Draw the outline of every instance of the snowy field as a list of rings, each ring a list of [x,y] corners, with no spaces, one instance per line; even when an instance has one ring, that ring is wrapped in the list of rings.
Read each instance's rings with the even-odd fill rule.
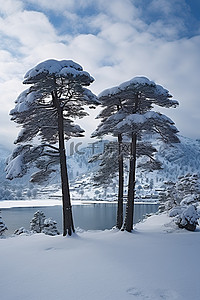
[[[42,234],[37,234],[30,236],[18,236],[0,240],[0,300],[36,300],[40,299],[47,300],[127,300],[156,299],[200,300],[199,271],[200,235],[199,227],[195,232],[189,232],[185,230],[176,229],[167,215],[163,215],[153,216],[141,223],[137,224],[133,233],[122,232],[114,230],[100,231],[77,232],[72,238],[59,236],[53,237]]]

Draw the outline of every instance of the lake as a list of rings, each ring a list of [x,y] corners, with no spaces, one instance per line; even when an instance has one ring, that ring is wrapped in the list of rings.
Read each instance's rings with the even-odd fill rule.
[[[110,229],[116,225],[116,216],[117,204],[113,203],[94,203],[96,204],[80,205],[73,205],[72,207],[75,226],[85,230],[101,230]],[[62,206],[50,206],[46,207],[41,207],[5,208],[1,209],[1,215],[4,222],[8,228],[6,232],[6,236],[13,234],[13,232],[21,227],[28,229],[30,228],[30,221],[33,217],[33,214],[38,210],[42,210],[47,218],[51,217],[51,218],[57,222],[58,229],[62,234]],[[155,213],[158,209],[158,204],[135,204],[134,217],[134,224],[138,222],[143,219],[146,214]],[[124,208],[125,211],[125,205]]]

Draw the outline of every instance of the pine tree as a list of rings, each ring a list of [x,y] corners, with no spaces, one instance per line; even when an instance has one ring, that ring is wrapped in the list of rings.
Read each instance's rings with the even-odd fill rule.
[[[30,230],[36,233],[41,233],[44,227],[45,215],[43,212],[38,210],[38,211],[34,213],[34,216],[30,222]]]
[[[145,135],[150,134],[151,136],[160,137],[164,142],[171,143],[180,142],[176,134],[178,131],[174,125],[173,121],[164,115],[156,112],[152,110],[154,106],[169,107],[176,107],[179,103],[175,100],[171,100],[172,97],[167,90],[144,77],[136,77],[131,80],[113,88],[104,91],[98,96],[104,108],[100,114],[102,121],[93,135],[98,136],[109,134],[119,137],[121,137],[121,141],[118,140],[119,144],[123,142],[122,137],[127,136],[130,140],[129,180],[128,189],[128,197],[125,220],[123,228],[128,231],[132,231],[133,225],[134,195],[136,177],[135,179],[137,151],[137,145]],[[150,162],[155,166],[153,162],[153,157],[150,157]]]
[[[57,222],[51,219],[52,218],[48,218],[44,220],[44,226],[42,230],[42,234],[43,233],[47,235],[56,236],[54,235],[59,235],[59,232],[56,225],[57,225]]]
[[[189,173],[185,175],[180,177],[179,177],[177,181],[175,182],[170,181],[165,183],[166,194],[163,200],[164,200],[162,207],[162,210],[168,210],[175,206],[182,205],[188,205],[194,203],[198,203],[200,200],[200,179],[198,174],[191,174]]]
[[[16,107],[10,112],[13,121],[22,126],[22,129],[14,143],[18,145],[9,158],[7,162],[7,178],[12,179],[16,177],[21,177],[26,174],[28,169],[33,166],[39,170],[32,176],[32,182],[43,183],[55,170],[55,165],[60,163],[60,167],[62,190],[63,212],[63,236],[67,234],[71,235],[74,230],[67,169],[66,158],[65,141],[73,137],[78,137],[83,136],[84,130],[74,123],[74,118],[81,118],[87,115],[84,106],[89,104],[97,104],[97,97],[85,86],[89,86],[94,80],[88,73],[84,71],[80,65],[70,60],[64,60],[60,61],[52,60],[48,60],[39,64],[27,72],[23,83],[31,85],[30,87],[20,94],[16,101]],[[36,141],[40,141],[35,145]]]

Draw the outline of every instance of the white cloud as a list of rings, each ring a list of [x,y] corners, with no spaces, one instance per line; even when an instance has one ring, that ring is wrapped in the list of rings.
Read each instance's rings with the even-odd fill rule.
[[[21,11],[23,8],[23,3],[21,1],[15,0],[0,0],[0,15],[8,15],[18,12],[16,11]]]
[[[5,35],[16,39],[20,42],[22,47],[32,48],[39,44],[43,44],[57,39],[55,30],[49,22],[47,18],[43,13],[31,11],[25,11],[21,12],[18,12],[15,14],[10,15],[4,19],[0,19],[0,31]]]
[[[100,0],[96,1],[99,14],[80,17],[76,11],[82,7],[90,7],[94,1],[86,1],[78,0],[78,9],[74,5],[74,1],[52,1],[38,0],[40,6],[60,12],[62,17],[66,16],[66,29],[69,21],[82,28],[87,25],[87,33],[74,35],[70,32],[65,31],[63,35],[58,35],[58,31],[50,22],[45,12],[23,10],[23,5],[30,1],[12,1],[19,5],[15,5],[12,10],[10,6],[4,6],[5,13],[0,19],[0,32],[2,36],[2,42],[0,48],[0,85],[1,93],[0,126],[4,128],[9,140],[13,139],[13,123],[9,122],[8,112],[12,107],[19,92],[26,87],[22,87],[21,81],[25,72],[39,62],[50,58],[61,59],[72,59],[81,64],[96,80],[91,86],[92,91],[99,93],[104,89],[118,84],[140,74],[146,76],[167,88],[180,102],[180,108],[173,110],[166,110],[166,114],[170,116],[176,123],[182,134],[195,137],[199,136],[199,102],[198,97],[200,65],[199,57],[200,41],[200,36],[189,38],[176,38],[183,27],[175,26],[179,19],[174,17],[173,22],[166,21],[168,13],[174,15],[174,9],[172,5],[168,5],[168,1],[160,0],[153,1],[154,5],[153,9],[160,9],[165,18],[156,20],[149,23],[144,20],[140,10],[135,8],[131,1],[127,0],[106,1]],[[86,129],[91,130],[95,123],[88,118]],[[6,141],[0,137],[0,143]],[[37,0],[32,3],[38,5]],[[176,0],[175,4],[181,1]]]
[[[74,0],[61,0],[57,1],[41,0],[25,0],[25,2],[30,3],[34,5],[36,5],[45,9],[47,9],[57,11],[63,11],[65,9],[72,9],[76,4]]]
[[[111,1],[99,0],[101,1],[97,1],[100,8],[103,9],[104,13],[106,13],[110,15],[114,21],[119,21],[129,23],[130,21],[131,23],[134,18],[138,17],[138,11],[137,9],[130,0],[122,0],[124,1],[118,0],[109,0]]]

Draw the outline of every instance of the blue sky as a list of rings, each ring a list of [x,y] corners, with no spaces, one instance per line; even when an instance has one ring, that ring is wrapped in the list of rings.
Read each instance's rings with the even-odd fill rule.
[[[181,134],[193,138],[199,138],[200,112],[199,95],[200,57],[199,53],[200,45],[200,0],[194,0],[62,0],[0,0],[0,34],[1,38],[0,51],[0,88],[1,92],[0,125],[0,144],[11,146],[19,130],[10,120],[8,113],[14,105],[14,101],[20,92],[27,87],[22,85],[23,75],[37,63],[50,58],[61,59],[72,59],[80,64],[96,79],[90,89],[97,94],[109,87],[115,86],[136,76],[145,76],[168,89],[175,99],[179,100],[180,104],[179,108],[164,110],[164,113],[173,119]],[[93,112],[91,116],[80,124],[87,130],[87,136],[94,130],[97,123],[94,119],[96,112]]]

